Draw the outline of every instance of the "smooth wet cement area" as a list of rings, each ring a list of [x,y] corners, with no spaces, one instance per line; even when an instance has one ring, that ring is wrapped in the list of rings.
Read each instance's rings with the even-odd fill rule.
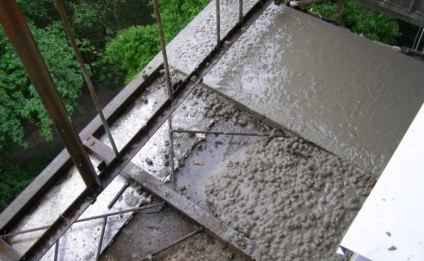
[[[353,33],[287,7],[271,5],[240,38],[204,79],[208,86],[238,102],[252,110],[267,117],[274,122],[299,134],[308,140],[357,165],[379,174],[391,156],[424,100],[424,63],[399,53],[391,48],[371,41]]]

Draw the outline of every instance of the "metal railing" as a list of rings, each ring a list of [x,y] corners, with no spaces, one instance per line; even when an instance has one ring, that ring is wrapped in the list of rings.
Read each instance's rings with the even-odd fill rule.
[[[55,0],[56,6],[63,22],[66,33],[72,46],[99,117],[116,157],[108,165],[114,165],[112,170],[106,168],[99,176],[95,171],[84,145],[75,129],[67,111],[50,75],[16,0],[0,0],[0,22],[10,42],[21,61],[43,104],[63,142],[74,164],[85,183],[87,188],[61,216],[55,223],[50,226],[41,227],[34,230],[3,234],[1,238],[37,230],[46,230],[46,233],[19,259],[26,260],[37,259],[44,255],[51,246],[55,245],[55,258],[57,258],[60,238],[73,223],[85,221],[87,219],[78,219],[79,215],[90,205],[93,199],[88,200],[90,194],[98,196],[121,170],[128,164],[129,160],[119,163],[119,159],[128,149],[118,150],[106,118],[92,82],[84,63],[61,0]],[[165,73],[165,79],[168,98],[171,104],[175,101],[174,92],[172,85],[161,20],[158,0],[152,0],[154,8],[162,54]],[[172,111],[168,118],[169,136],[170,141],[171,177],[172,185],[175,189],[175,178],[173,141]],[[216,0],[216,32],[217,40],[215,50],[221,47],[220,0]],[[243,0],[239,0],[239,26],[243,21]],[[119,212],[93,217],[102,218],[107,222],[107,215],[113,215]],[[100,255],[101,243],[96,254]],[[129,211],[136,211],[143,208],[128,210]],[[102,230],[104,233],[104,225]]]

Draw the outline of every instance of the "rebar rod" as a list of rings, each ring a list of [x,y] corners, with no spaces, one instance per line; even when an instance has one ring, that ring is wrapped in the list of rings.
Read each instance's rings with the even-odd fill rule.
[[[23,66],[35,88],[47,112],[63,142],[75,166],[78,170],[84,181],[87,187],[97,186],[101,186],[100,180],[96,173],[92,164],[77,132],[70,119],[69,114],[53,82],[49,72],[21,11],[16,1],[6,0],[0,0],[0,22],[9,41],[20,59]]]
[[[164,203],[158,203],[150,205],[135,208],[114,212],[108,213],[100,215],[90,217],[76,220],[74,223],[78,223],[92,220],[117,215],[123,214],[131,212],[134,212],[146,209],[157,207],[164,206]],[[42,226],[40,227],[34,228],[17,232],[7,233],[9,234],[0,235],[0,238],[4,238],[17,235],[34,232],[47,229],[51,226]]]
[[[182,242],[199,233],[203,231],[203,228],[199,227],[196,230],[176,240],[172,242],[166,246],[143,258],[142,260],[150,260],[151,258],[152,257],[157,255],[169,249]]]
[[[168,93],[169,99],[173,102],[174,98],[172,87],[170,74],[167,56],[166,50],[166,46],[163,34],[160,12],[158,1],[159,0],[153,0],[154,8],[155,15],[158,29],[159,37],[163,59],[165,74],[166,85]]]
[[[100,259],[101,251],[103,243],[103,239],[107,223],[107,217],[103,217],[104,222],[103,222],[101,231],[100,236],[99,242],[97,250],[96,261],[98,261]]]
[[[420,36],[417,42],[415,50],[417,51],[419,47],[421,41],[424,33],[424,27],[421,32]]]
[[[99,100],[95,90],[88,72],[85,65],[77,44],[68,19],[63,6],[61,0],[55,0],[58,11],[61,17],[64,24],[65,30],[68,36],[70,42],[74,50],[75,55],[78,61],[86,83],[90,92],[92,99],[98,114],[100,118],[106,133],[111,144],[113,150],[116,156],[118,155],[118,150],[115,143],[108,124],[103,113],[102,107]]]
[[[173,141],[173,137],[172,118],[172,114],[171,114],[168,119],[169,134],[170,144],[170,156],[171,174],[171,182],[174,190],[176,187],[176,179],[175,175],[174,156]]]
[[[241,25],[243,18],[243,0],[239,0],[239,22]]]
[[[111,201],[108,206],[108,209],[111,209],[116,202],[126,189],[129,187],[130,183],[128,180],[122,187],[119,191]]]
[[[415,46],[417,41],[420,34],[420,31],[424,29],[424,28],[420,28],[422,27],[418,28],[417,34],[416,35],[411,49],[414,50],[415,50]]]
[[[344,1],[345,0],[338,0],[338,3],[336,13],[335,23],[338,24],[342,23],[341,22],[341,17]]]
[[[287,135],[272,134],[254,133],[247,133],[231,132],[211,131],[190,130],[189,130],[177,129],[178,130],[173,130],[173,132],[178,133],[200,134],[213,135],[226,135],[241,136],[245,136],[264,137],[287,137]]]
[[[216,27],[217,39],[217,43],[216,47],[218,48],[220,45],[220,40],[221,42],[220,35],[220,0],[215,0],[216,2]]]
[[[56,242],[55,246],[54,261],[57,261],[59,256],[59,245],[60,239]]]
[[[413,11],[412,10],[415,0],[411,0],[409,7],[409,11],[408,9],[409,13]]]

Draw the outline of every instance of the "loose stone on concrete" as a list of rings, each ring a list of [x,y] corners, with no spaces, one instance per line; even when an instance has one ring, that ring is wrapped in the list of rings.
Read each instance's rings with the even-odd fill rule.
[[[261,260],[344,260],[334,255],[344,232],[352,221],[371,189],[373,183],[369,183],[373,176],[326,152],[298,137],[294,136],[286,138],[275,138],[269,143],[259,140],[240,151],[217,168],[205,189],[207,201],[222,220],[264,248],[269,257],[262,256]]]

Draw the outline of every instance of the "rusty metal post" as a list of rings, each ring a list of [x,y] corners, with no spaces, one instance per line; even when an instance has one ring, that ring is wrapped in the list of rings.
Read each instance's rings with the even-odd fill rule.
[[[215,0],[216,2],[216,25],[217,41],[217,49],[220,45],[220,0]]]
[[[118,155],[118,150],[115,143],[113,138],[108,124],[103,113],[101,105],[85,65],[71,29],[69,21],[63,7],[63,3],[59,0],[55,0],[57,7],[59,13],[65,26],[65,30],[68,36],[70,42],[74,50],[75,55],[80,65],[84,78],[89,90],[94,104],[98,114],[101,120],[106,133],[111,144],[113,150],[116,156]]]
[[[239,24],[241,24],[243,20],[243,0],[239,0]]]
[[[153,0],[155,14],[157,23],[160,42],[161,46],[161,50],[163,58],[165,74],[166,84],[168,92],[169,98],[172,102],[174,99],[172,87],[170,75],[168,62],[166,50],[166,45],[164,39],[162,26],[161,21],[160,12],[158,2],[158,0]]]
[[[415,0],[411,0],[409,7],[409,11],[408,9],[409,13],[412,12],[412,9],[414,5]]]
[[[10,42],[21,61],[28,75],[43,103],[46,110],[71,157],[76,167],[80,173],[85,183],[89,187],[94,185],[101,186],[100,181],[93,167],[81,141],[71,121],[67,111],[53,82],[41,55],[20,9],[16,1],[6,0],[0,0],[0,22]]]
[[[337,10],[336,13],[335,22],[338,26],[340,24],[341,20],[341,15],[343,7],[343,1],[345,0],[338,0]]]

